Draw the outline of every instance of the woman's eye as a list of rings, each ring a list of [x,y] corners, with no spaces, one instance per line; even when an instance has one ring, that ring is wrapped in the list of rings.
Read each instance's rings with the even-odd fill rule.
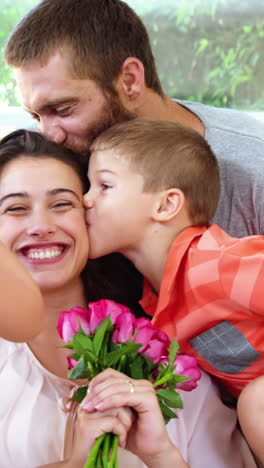
[[[73,202],[68,201],[64,201],[62,202],[58,202],[53,205],[54,208],[58,208],[71,207],[73,206]]]
[[[11,206],[13,207],[8,207],[5,211],[5,213],[22,213],[27,210],[27,208],[23,206]]]

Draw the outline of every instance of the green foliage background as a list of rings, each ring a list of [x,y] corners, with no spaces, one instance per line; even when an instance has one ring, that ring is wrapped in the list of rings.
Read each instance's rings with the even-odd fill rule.
[[[253,110],[264,110],[264,86],[263,82],[264,68],[264,0],[203,0],[126,0],[142,18],[148,29],[152,41],[154,53],[164,89],[171,96],[184,99],[204,102],[212,105]],[[2,54],[7,35],[25,12],[38,2],[35,0],[0,0],[1,15],[0,20],[0,46]],[[14,105],[18,104],[15,92],[15,83],[11,73],[1,58],[0,69],[0,103]]]

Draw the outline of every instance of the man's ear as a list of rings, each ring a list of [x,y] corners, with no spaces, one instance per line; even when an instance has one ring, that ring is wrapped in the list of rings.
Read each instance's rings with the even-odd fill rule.
[[[117,91],[121,101],[126,108],[133,107],[135,101],[140,97],[142,93],[145,88],[145,76],[144,67],[141,61],[134,57],[129,57],[122,63],[121,71],[115,83],[115,87]]]
[[[174,189],[169,189],[161,192],[154,209],[153,215],[153,219],[155,219],[155,221],[162,222],[170,221],[180,213],[184,205],[185,201],[185,197],[183,192],[176,188],[172,188]]]

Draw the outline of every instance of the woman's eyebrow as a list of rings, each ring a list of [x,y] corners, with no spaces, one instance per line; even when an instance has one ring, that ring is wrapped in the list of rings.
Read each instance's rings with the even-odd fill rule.
[[[49,195],[56,195],[62,193],[69,193],[73,195],[75,195],[73,196],[79,200],[77,201],[81,201],[77,193],[70,189],[64,188],[54,188],[56,189],[48,190],[46,193]],[[10,198],[20,197],[25,198],[29,198],[29,194],[26,192],[13,192],[15,193],[11,193],[4,196],[0,199],[0,207],[4,201]]]
[[[29,198],[29,197],[28,193],[24,192],[14,192],[16,193],[11,193],[4,196],[0,199],[0,205],[7,199],[17,197]]]
[[[77,193],[70,189],[64,188],[57,188],[47,191],[47,194],[50,195],[55,195],[66,192],[67,193],[69,193],[73,195],[80,201],[81,201]]]

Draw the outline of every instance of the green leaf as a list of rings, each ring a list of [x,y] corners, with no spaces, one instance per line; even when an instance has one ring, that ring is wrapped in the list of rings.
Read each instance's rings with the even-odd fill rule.
[[[74,349],[74,347],[72,343],[71,343],[57,347],[57,348],[61,349],[60,348],[70,349]]]
[[[159,399],[158,399],[161,411],[162,412],[165,423],[166,424],[172,419],[178,418],[177,414],[174,412],[168,407]]]
[[[169,366],[172,367],[177,354],[179,350],[179,344],[176,339],[173,339],[170,344],[169,349]]]
[[[129,376],[135,379],[142,379],[147,377],[144,374],[143,368],[144,366],[144,362],[141,355],[136,355],[134,359],[130,361],[128,366],[129,368]]]
[[[244,25],[243,27],[243,31],[246,33],[251,33],[252,31],[252,25]]]
[[[81,357],[75,367],[70,370],[68,374],[68,378],[72,380],[84,378],[87,378],[88,376],[86,361],[83,355]]]
[[[73,343],[75,351],[81,354],[87,350],[92,351],[94,351],[93,345],[92,338],[79,332],[79,333],[73,336]]]
[[[178,382],[179,383],[183,382],[189,379],[189,377],[182,375],[173,374],[171,379],[171,383],[175,386]]]
[[[77,353],[74,353],[69,356],[69,357],[77,361],[79,360],[81,356]]]
[[[76,390],[73,395],[72,400],[77,401],[79,403],[84,399],[87,393],[88,386],[83,386],[85,387],[81,387]]]
[[[77,333],[79,334],[74,335],[73,340],[74,349],[77,354],[81,357],[81,356],[85,356],[86,359],[92,361],[93,363],[97,361],[97,357],[94,352],[93,343],[91,338],[81,333]]]
[[[140,344],[134,344],[131,341],[121,346],[123,347],[118,351],[114,351],[109,353],[108,355],[104,356],[104,363],[103,363],[105,368],[112,367],[122,356],[127,354],[128,355],[138,350],[142,345]]]
[[[208,39],[206,38],[201,38],[199,41],[199,47],[197,51],[197,55],[198,55],[203,52],[204,52],[204,50],[208,47],[209,43]]]
[[[94,353],[95,351],[96,356],[98,356],[104,339],[105,335],[107,331],[111,331],[113,328],[112,323],[109,314],[100,324],[97,329],[93,339]]]
[[[183,405],[182,400],[179,394],[179,393],[174,390],[164,389],[160,389],[156,390],[156,394],[157,394],[159,399],[160,399],[167,405],[171,408],[178,408],[182,409]]]

